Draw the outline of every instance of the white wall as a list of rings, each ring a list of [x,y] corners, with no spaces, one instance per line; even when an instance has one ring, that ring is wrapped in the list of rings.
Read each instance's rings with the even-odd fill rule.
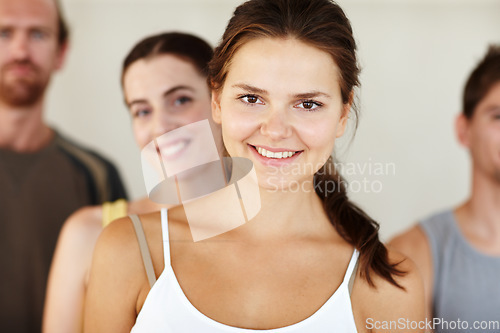
[[[351,144],[347,138],[340,142],[338,156],[344,164],[344,170],[355,175],[349,175],[353,192],[351,197],[381,223],[381,234],[386,239],[433,211],[455,205],[467,197],[469,182],[469,164],[467,154],[456,142],[453,130],[454,117],[460,110],[460,98],[466,77],[485,51],[488,43],[500,43],[500,1],[484,0],[437,1],[389,0],[344,0],[339,2],[351,20],[360,51],[360,59],[363,68],[359,107],[362,115],[360,125]],[[174,30],[196,33],[216,45],[233,10],[242,1],[228,0],[63,0],[64,9],[71,26],[71,48],[65,68],[54,80],[47,103],[47,120],[62,132],[110,157],[120,168],[132,196],[136,198],[145,194],[139,162],[139,154],[132,137],[128,115],[122,99],[119,83],[121,62],[131,46],[144,36],[161,31]],[[389,169],[382,175],[377,175],[382,165]],[[359,190],[358,185],[367,186],[367,191]]]

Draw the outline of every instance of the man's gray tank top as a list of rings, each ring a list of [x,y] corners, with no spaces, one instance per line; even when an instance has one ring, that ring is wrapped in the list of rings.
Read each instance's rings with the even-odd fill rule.
[[[459,229],[452,210],[448,210],[434,215],[419,223],[429,239],[433,260],[434,280],[433,303],[433,316],[436,323],[435,332],[500,332],[500,257],[486,255],[481,253],[469,244]]]

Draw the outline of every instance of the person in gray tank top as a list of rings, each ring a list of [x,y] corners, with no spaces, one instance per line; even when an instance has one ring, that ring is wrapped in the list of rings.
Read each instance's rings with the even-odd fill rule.
[[[465,87],[463,98],[463,110],[456,120],[456,131],[460,143],[469,150],[472,162],[472,183],[470,196],[466,202],[454,209],[441,212],[425,219],[415,226],[392,240],[389,244],[415,261],[424,279],[429,328],[437,332],[500,332],[500,230],[500,44],[489,48],[488,52],[471,74]]]

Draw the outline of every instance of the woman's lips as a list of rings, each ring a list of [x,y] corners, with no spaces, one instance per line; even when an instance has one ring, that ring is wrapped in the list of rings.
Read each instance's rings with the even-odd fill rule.
[[[301,154],[304,150],[295,151],[297,150],[291,150],[287,148],[274,148],[263,146],[255,146],[248,144],[250,149],[257,159],[266,165],[276,166],[280,166],[287,165],[291,163],[297,159]]]
[[[177,158],[181,155],[182,155],[184,151],[186,151],[189,144],[190,144],[191,140],[187,139],[179,139],[171,142],[158,144],[158,151],[161,155],[163,159],[168,160],[173,160]]]

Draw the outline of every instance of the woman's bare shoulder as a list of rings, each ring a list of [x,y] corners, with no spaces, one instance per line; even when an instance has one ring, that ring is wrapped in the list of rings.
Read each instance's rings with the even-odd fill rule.
[[[374,287],[370,287],[371,293],[378,296],[385,293],[387,296],[403,297],[419,296],[418,292],[422,290],[422,280],[418,272],[417,266],[415,264],[412,260],[401,253],[391,249],[388,249],[388,258],[390,263],[395,266],[395,268],[403,273],[400,275],[393,275],[394,280],[400,286],[398,287],[384,278],[374,273],[371,274],[374,283]],[[369,286],[367,282],[365,286]]]
[[[73,247],[86,247],[93,246],[102,231],[102,206],[89,206],[81,208],[68,217],[62,228],[59,241],[61,243],[69,243]]]
[[[126,216],[115,220],[103,229],[100,236],[98,240],[98,246],[105,249],[110,249],[117,248],[121,250],[125,250],[130,247],[130,242],[136,240],[135,232],[133,228],[133,225],[129,216]]]
[[[96,243],[93,255],[90,282],[91,286],[95,276],[100,276],[97,280],[104,281],[112,276],[117,284],[118,289],[121,282],[129,281],[131,287],[138,287],[136,282],[141,280],[142,275],[138,274],[142,268],[142,261],[139,250],[139,247],[133,225],[128,216],[116,220],[103,229]],[[127,289],[124,284],[123,290]]]
[[[137,234],[131,219],[127,216],[116,220],[109,224],[102,232],[98,239],[95,252],[95,256],[99,256],[116,258],[115,264],[126,270],[128,267],[132,269],[137,269],[137,265],[129,265],[131,258],[140,259],[141,260],[133,260],[134,263],[139,263],[142,265]],[[156,212],[146,214],[138,215],[146,237],[149,248],[153,257],[157,257],[156,253],[161,252],[162,241],[161,243],[161,235],[160,212]],[[159,246],[160,251],[156,250]]]
[[[103,229],[97,241],[93,255],[88,289],[85,302],[85,325],[89,331],[96,331],[95,326],[113,322],[117,325],[126,325],[128,330],[133,326],[137,312],[137,305],[139,297],[148,287],[147,279],[145,275],[141,256],[137,239],[132,222],[129,217],[124,217],[114,221]]]
[[[358,271],[354,286],[352,295],[353,307],[357,308],[359,314],[357,319],[358,325],[362,322],[365,329],[358,329],[361,332],[371,329],[372,332],[383,331],[374,329],[378,322],[380,327],[385,323],[397,323],[404,322],[405,324],[400,325],[390,332],[413,332],[410,327],[406,327],[406,323],[410,323],[423,321],[425,316],[425,310],[424,289],[422,279],[414,262],[400,253],[389,249],[388,254],[389,262],[393,264],[399,271],[404,272],[401,276],[393,275],[394,280],[400,286],[397,286],[384,278],[374,273],[370,273],[373,282],[373,286],[368,283],[366,279],[362,277],[362,272]]]

